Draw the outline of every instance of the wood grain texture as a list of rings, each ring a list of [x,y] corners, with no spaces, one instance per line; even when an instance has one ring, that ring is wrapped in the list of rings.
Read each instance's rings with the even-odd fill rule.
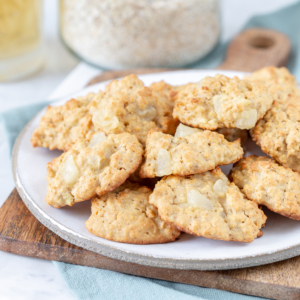
[[[291,49],[291,43],[287,36],[276,31],[267,29],[253,28],[252,29],[246,30],[233,39],[233,40],[228,47],[226,57],[223,63],[217,68],[221,69],[252,72],[264,66],[274,65],[279,67],[283,66],[287,63]]]
[[[128,274],[171,281],[225,290],[233,292],[246,294],[276,299],[300,299],[300,257],[290,259],[285,261],[263,266],[243,269],[224,271],[209,271],[177,270],[151,267],[115,260],[95,253],[73,245],[67,242],[52,232],[39,222],[28,210],[15,189],[0,209],[0,250],[16,254],[47,259],[111,270]]]
[[[243,269],[224,271],[210,271],[176,270],[151,267],[115,260],[78,247],[67,242],[52,232],[39,222],[30,212],[22,201],[15,188],[0,210],[0,250],[16,254],[100,268],[141,276],[225,290],[245,294],[276,299],[300,299],[300,257],[293,258],[285,261],[263,266]],[[262,67],[270,65],[281,66],[287,61],[290,49],[289,40],[281,34],[273,31],[252,29],[241,34],[234,39],[229,47],[226,59],[219,69],[232,69],[246,71],[252,71]],[[134,69],[104,72],[88,83],[92,84],[132,74],[142,74],[168,71],[172,69]]]

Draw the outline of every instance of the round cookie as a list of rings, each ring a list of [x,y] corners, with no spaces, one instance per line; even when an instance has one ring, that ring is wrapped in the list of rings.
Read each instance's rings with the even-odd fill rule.
[[[272,104],[273,98],[265,86],[258,82],[249,80],[241,80],[237,77],[229,78],[223,75],[217,75],[214,77],[207,77],[197,83],[190,83],[178,93],[176,103],[173,112],[173,117],[183,123],[190,126],[195,127],[212,130],[220,128],[230,128],[249,129],[255,126],[256,122],[263,117]]]
[[[300,174],[297,173],[288,168],[278,165],[274,160],[267,157],[258,157],[253,155],[242,159],[237,163],[236,163],[230,173],[230,179],[243,191],[247,198],[252,200],[261,205],[267,206],[270,210],[292,219],[300,220]]]
[[[149,132],[147,139],[146,145],[145,162],[141,165],[140,177],[145,178],[153,178],[157,176],[163,176],[173,174],[182,176],[199,173],[214,169],[216,166],[229,164],[238,161],[243,155],[243,151],[239,140],[231,143],[226,140],[223,135],[213,132],[188,127],[184,125],[180,124],[176,132],[175,137],[159,132]]]
[[[172,134],[174,134],[178,122],[174,120],[172,116],[173,106],[149,88],[144,86],[143,82],[134,75],[130,75],[120,80],[114,80],[107,86],[105,92],[100,91],[96,94],[90,93],[83,97],[72,99],[61,106],[55,107],[48,107],[46,113],[41,119],[39,126],[34,132],[31,140],[33,147],[43,147],[51,149],[59,149],[65,151],[69,150],[76,142],[90,137],[96,132],[102,131],[108,134],[117,134],[125,132],[136,135],[141,143],[145,143],[147,134],[152,129]]]
[[[252,73],[250,76],[245,76],[245,79],[252,80],[260,82],[267,87],[272,96],[275,101],[281,102],[285,102],[288,98],[290,94],[300,95],[300,92],[298,88],[298,84],[295,78],[285,67],[277,68],[273,66],[269,66]]]
[[[149,188],[127,182],[125,184],[111,192],[101,196],[97,196],[92,199],[92,214],[85,224],[87,229],[93,234],[103,238],[117,242],[136,244],[154,244],[171,242],[179,237],[180,231],[165,222],[158,216],[156,208],[149,203],[149,197],[152,192]]]
[[[174,121],[172,117],[172,112],[173,108],[168,103],[161,101],[155,96],[150,88],[144,86],[144,83],[134,75],[130,75],[120,80],[114,80],[108,84],[102,97],[98,101],[94,103],[91,109],[93,116],[92,121],[96,129],[104,132],[108,134],[112,133],[116,134],[126,132],[137,136],[138,140],[144,144],[148,133],[151,129],[169,133],[174,131]]]
[[[219,167],[214,170],[195,175],[182,177],[178,176],[167,176],[158,182],[150,198],[150,203],[157,207],[158,212],[162,219],[178,228],[178,229],[197,236],[202,236],[208,238],[228,241],[251,242],[257,237],[262,235],[261,229],[264,225],[266,221],[266,217],[262,211],[255,202],[246,199],[244,195],[234,183],[230,183],[226,176],[221,171]]]
[[[90,111],[92,101],[96,101],[103,94],[101,91],[97,94],[89,93],[88,95],[67,101],[63,106],[48,106],[45,114],[41,119],[38,127],[33,134],[31,140],[33,147],[43,147],[51,149],[49,150],[58,149],[64,151],[69,150],[77,141],[89,138],[96,132],[92,122],[92,115]]]
[[[300,172],[300,97],[291,94],[288,99],[282,103],[275,101],[271,109],[267,113],[262,120],[260,120],[250,132],[252,139],[261,147],[262,151],[273,158],[282,165],[290,168],[295,171]]]
[[[78,142],[68,151],[51,161],[47,166],[47,178],[48,184],[47,189],[46,202],[53,207],[58,208],[67,205],[73,206],[74,203],[90,199],[97,194],[101,195],[113,190],[117,187],[124,183],[127,178],[137,169],[142,160],[143,151],[142,146],[134,135],[127,133],[117,135],[111,134],[106,137],[104,133],[99,133],[94,135],[91,139]]]

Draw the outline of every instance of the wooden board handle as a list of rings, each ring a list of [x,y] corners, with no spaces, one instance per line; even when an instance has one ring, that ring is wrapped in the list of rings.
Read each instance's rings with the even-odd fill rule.
[[[265,66],[273,65],[279,67],[284,66],[288,61],[291,45],[289,38],[280,32],[272,30],[259,28],[252,28],[242,32],[234,38],[228,47],[226,57],[224,61],[217,69],[232,70],[252,72]]]

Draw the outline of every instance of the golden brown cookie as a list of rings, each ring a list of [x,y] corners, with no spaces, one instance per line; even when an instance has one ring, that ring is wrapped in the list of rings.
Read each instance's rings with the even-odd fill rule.
[[[98,101],[92,109],[93,115],[92,121],[93,121],[95,128],[106,133],[116,133],[128,132],[137,136],[141,143],[145,143],[148,132],[152,129],[169,133],[174,131],[174,121],[172,117],[172,108],[169,104],[159,100],[152,92],[150,88],[144,86],[144,83],[134,75],[130,75],[120,80],[114,80],[107,86],[103,97]]]
[[[34,147],[45,147],[51,149],[59,149],[65,151],[69,150],[76,142],[90,137],[96,132],[104,132],[108,134],[116,134],[126,132],[136,135],[141,143],[145,143],[147,134],[149,130],[153,129],[167,133],[174,134],[177,125],[172,116],[173,107],[168,103],[163,101],[154,95],[151,89],[144,86],[143,82],[134,75],[130,75],[120,80],[114,80],[106,87],[105,92],[100,92],[96,95],[91,93],[84,97],[80,97],[71,100],[59,107],[48,107],[46,113],[42,118],[38,127],[33,134],[31,141]]]
[[[187,85],[173,86],[163,81],[159,81],[161,82],[155,82],[150,85],[150,89],[153,91],[154,95],[162,101],[168,103],[173,107],[175,103],[176,97],[179,91],[185,87]]]
[[[259,157],[252,155],[241,160],[235,164],[230,174],[230,178],[245,194],[247,198],[254,201],[258,204],[267,206],[270,210],[292,219],[300,220],[300,174],[297,173],[288,168],[278,165],[274,160],[267,157]]]
[[[249,129],[255,126],[256,122],[263,117],[272,104],[273,98],[265,86],[258,82],[249,80],[241,80],[237,77],[229,78],[223,75],[217,75],[214,77],[207,77],[197,83],[190,83],[178,93],[176,103],[173,112],[173,117],[183,123],[190,126],[195,127],[212,130],[219,128],[230,128]]]
[[[99,98],[104,93],[100,92],[97,94],[90,93],[84,97],[80,97],[70,100],[61,106],[48,106],[45,114],[41,119],[39,126],[34,132],[31,141],[33,147],[43,147],[51,149],[49,150],[57,149],[65,151],[69,150],[78,140],[82,140],[86,138],[90,138],[96,131],[92,122],[92,115],[90,111],[91,103]]]
[[[86,227],[91,233],[103,238],[117,242],[136,244],[154,244],[171,242],[179,237],[180,231],[165,222],[158,216],[157,209],[149,203],[149,197],[152,192],[149,188],[136,184],[132,184],[127,182],[111,192],[101,196],[97,196],[92,199],[92,213],[90,217],[86,222]]]
[[[264,118],[257,123],[254,129],[251,130],[250,133],[254,141],[261,147],[262,151],[269,155],[282,165],[290,168],[296,171],[300,172],[300,97],[290,96],[289,99],[281,103],[275,101],[271,109],[267,113]]]
[[[264,225],[266,221],[266,217],[255,202],[246,199],[244,195],[234,183],[230,183],[226,176],[221,171],[219,167],[214,170],[190,176],[167,176],[158,182],[149,201],[158,209],[158,213],[162,219],[178,228],[178,229],[197,236],[202,236],[208,238],[228,241],[251,242],[257,237],[262,235],[261,229]]]
[[[267,87],[269,91],[272,95],[274,100],[278,102],[283,102],[287,100],[290,94],[300,95],[300,92],[298,88],[298,84],[294,76],[289,72],[287,68],[283,67],[279,68],[273,66],[269,66],[261,69],[251,74],[252,75],[244,77],[249,80],[259,81],[260,82]]]
[[[78,142],[68,151],[51,161],[47,166],[47,179],[48,183],[46,201],[50,205],[57,208],[67,205],[72,206],[74,203],[90,199],[97,194],[100,195],[111,191],[122,184],[138,167],[142,160],[143,151],[142,146],[134,135],[127,133],[116,135],[112,134],[106,137],[104,133],[100,133],[94,135],[91,139]]]
[[[242,158],[243,154],[243,150],[239,140],[231,143],[226,140],[223,135],[214,132],[201,130],[180,125],[183,129],[175,133],[181,137],[176,137],[158,132],[149,132],[146,144],[145,162],[141,165],[140,177],[147,178],[159,177],[172,174],[181,176],[199,173],[213,169],[219,165],[224,165],[232,163]],[[187,130],[199,131],[191,134],[187,134]]]

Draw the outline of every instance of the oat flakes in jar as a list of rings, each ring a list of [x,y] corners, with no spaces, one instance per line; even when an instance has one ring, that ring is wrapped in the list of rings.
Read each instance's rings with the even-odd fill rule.
[[[90,0],[60,0],[60,25],[61,37],[68,48],[76,55],[88,62],[103,68],[111,69],[131,67],[178,67],[187,65],[196,61],[206,55],[217,43],[219,36],[219,0],[213,0]]]

